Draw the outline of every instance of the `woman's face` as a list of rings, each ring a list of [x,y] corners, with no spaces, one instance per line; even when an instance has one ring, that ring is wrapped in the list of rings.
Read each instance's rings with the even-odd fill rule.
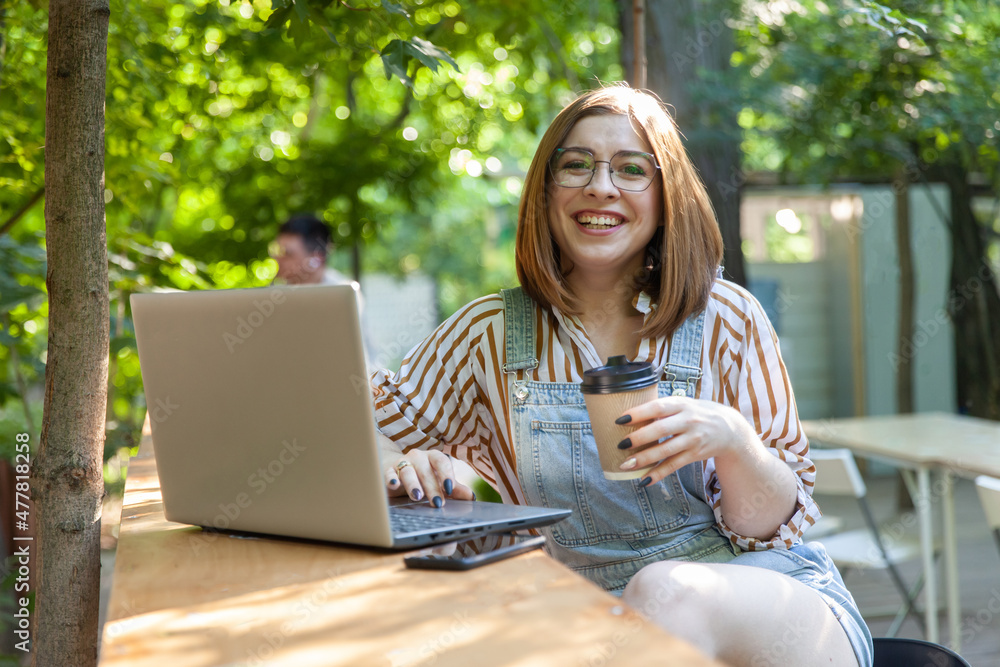
[[[548,189],[548,218],[553,239],[560,249],[562,260],[572,262],[573,271],[626,275],[642,267],[646,247],[661,222],[662,197],[659,173],[654,174],[652,183],[643,191],[635,192],[618,188],[612,181],[608,161],[621,152],[652,153],[652,148],[646,139],[637,134],[626,114],[587,116],[575,124],[560,146],[564,149],[583,149],[590,152],[596,160],[596,171],[587,186],[571,188],[552,183]],[[624,182],[628,175],[623,173],[619,180]]]

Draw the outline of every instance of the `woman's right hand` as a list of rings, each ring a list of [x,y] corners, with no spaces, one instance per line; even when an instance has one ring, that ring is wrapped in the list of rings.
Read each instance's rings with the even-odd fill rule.
[[[384,457],[382,461],[393,461],[384,471],[384,480],[389,496],[408,495],[411,500],[418,501],[427,498],[434,507],[442,507],[446,498],[466,500],[474,500],[475,496],[471,488],[457,481],[452,458],[442,452],[434,450],[428,451],[414,449],[406,454],[398,453],[395,458]]]

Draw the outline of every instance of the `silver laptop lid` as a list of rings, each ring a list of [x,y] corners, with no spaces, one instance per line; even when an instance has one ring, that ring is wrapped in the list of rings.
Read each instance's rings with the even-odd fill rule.
[[[365,366],[355,286],[340,285],[140,294],[131,297],[138,348],[166,517],[173,521],[213,527],[385,547],[392,546],[387,500],[375,445],[374,416]]]

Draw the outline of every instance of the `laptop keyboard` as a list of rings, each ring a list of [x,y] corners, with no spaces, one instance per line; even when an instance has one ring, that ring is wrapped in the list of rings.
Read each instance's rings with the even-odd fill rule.
[[[450,517],[445,518],[398,509],[390,508],[390,520],[392,531],[397,534],[451,527],[474,523],[481,523],[480,519]]]

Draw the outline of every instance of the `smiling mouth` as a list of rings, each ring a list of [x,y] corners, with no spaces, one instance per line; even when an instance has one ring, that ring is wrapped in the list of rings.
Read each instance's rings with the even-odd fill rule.
[[[601,216],[586,214],[576,216],[576,222],[586,229],[599,230],[607,230],[621,225],[625,222],[623,219],[616,217]]]

